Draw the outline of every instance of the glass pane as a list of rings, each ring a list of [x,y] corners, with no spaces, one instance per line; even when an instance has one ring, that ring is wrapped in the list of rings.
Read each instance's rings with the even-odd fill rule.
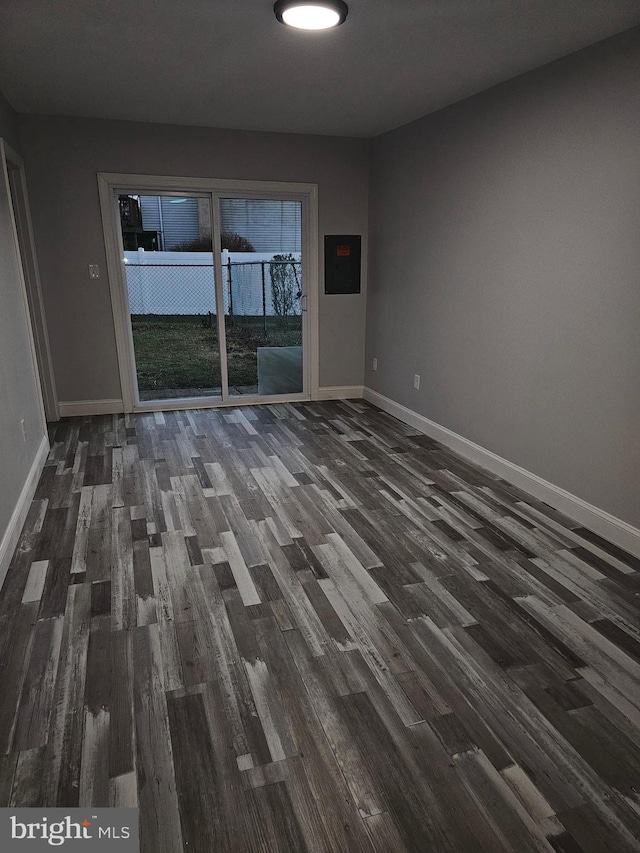
[[[140,401],[221,396],[221,378],[211,228],[211,205],[208,197],[181,197],[165,195],[120,195],[119,202],[124,258]]]
[[[303,293],[301,242],[302,203],[297,201],[260,199],[221,199],[222,266],[229,389],[230,396],[257,394],[263,396],[303,392],[303,345],[301,300]]]

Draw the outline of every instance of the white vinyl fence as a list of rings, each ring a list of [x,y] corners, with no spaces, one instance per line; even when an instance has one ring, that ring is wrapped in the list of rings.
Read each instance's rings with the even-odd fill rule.
[[[130,314],[198,314],[217,313],[215,295],[213,253],[201,252],[148,252],[141,250],[124,252]],[[223,249],[222,256],[224,313],[248,316],[274,316],[270,270],[274,253],[229,252]],[[295,281],[301,283],[300,253],[293,255],[298,262],[292,272]],[[299,304],[297,300],[291,313],[299,313]]]

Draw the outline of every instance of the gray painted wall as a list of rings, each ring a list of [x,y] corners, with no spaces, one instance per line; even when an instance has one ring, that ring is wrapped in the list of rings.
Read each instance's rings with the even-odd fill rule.
[[[375,139],[372,148],[366,385],[634,525],[640,524],[640,157],[640,30],[635,29]],[[412,390],[414,372],[421,375],[421,391]],[[371,357],[378,357],[378,373],[371,372]]]
[[[18,150],[18,127],[16,114],[2,93],[0,91],[0,134],[9,144],[14,150]]]
[[[4,179],[0,170],[0,484],[0,542],[4,536],[44,434],[38,383],[35,374],[29,336],[29,329],[10,215],[10,203]],[[5,100],[0,95],[0,135],[16,150],[18,137],[15,116]],[[26,441],[23,438],[21,423],[22,418],[25,422]]]
[[[20,116],[20,139],[28,177],[31,207],[59,397],[63,402],[121,397],[96,176],[98,171],[167,175],[310,182],[319,184],[319,225],[321,250],[324,233],[356,233],[366,238],[368,209],[368,141],[317,136],[239,132],[141,123],[53,117]],[[363,384],[364,360],[365,292],[352,296],[325,296],[322,291],[323,268],[320,256],[320,386]],[[104,275],[99,281],[88,280],[87,264],[98,263]]]

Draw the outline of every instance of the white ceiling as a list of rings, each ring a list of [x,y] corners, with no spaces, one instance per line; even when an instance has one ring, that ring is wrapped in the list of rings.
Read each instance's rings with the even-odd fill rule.
[[[350,14],[345,25],[322,34],[289,30],[276,21],[269,0],[0,0],[0,89],[18,112],[123,119],[242,129],[345,135],[371,137],[640,23],[639,0],[349,0]]]

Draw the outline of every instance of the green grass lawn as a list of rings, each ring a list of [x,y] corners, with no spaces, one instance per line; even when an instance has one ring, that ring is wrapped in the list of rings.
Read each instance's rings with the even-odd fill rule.
[[[221,376],[216,319],[214,315],[131,315],[140,399],[163,399],[172,397],[220,394]],[[301,344],[301,316],[283,318],[249,316],[226,319],[229,385],[238,388],[257,388],[257,359],[256,350],[258,346],[295,346]]]

